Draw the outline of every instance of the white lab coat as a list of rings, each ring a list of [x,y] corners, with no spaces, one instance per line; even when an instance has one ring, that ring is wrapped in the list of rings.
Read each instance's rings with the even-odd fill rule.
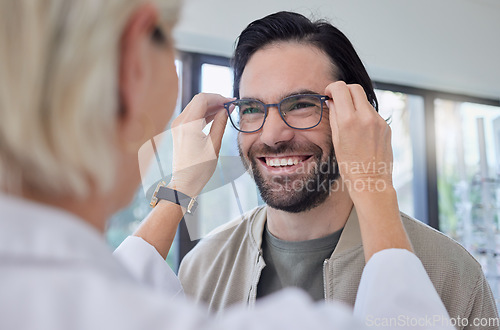
[[[130,236],[113,255],[100,233],[70,213],[57,209],[0,194],[0,329],[7,330],[42,329],[47,330],[110,329],[128,330],[147,329],[273,329],[361,329],[368,325],[381,325],[401,315],[415,319],[443,317],[436,328],[446,328],[446,311],[418,259],[411,253],[401,250],[386,250],[375,255],[366,266],[359,290],[354,317],[348,308],[339,304],[312,303],[302,291],[290,289],[264,300],[254,309],[234,308],[218,319],[208,315],[205,309],[184,298],[179,281],[155,249],[140,238]]]

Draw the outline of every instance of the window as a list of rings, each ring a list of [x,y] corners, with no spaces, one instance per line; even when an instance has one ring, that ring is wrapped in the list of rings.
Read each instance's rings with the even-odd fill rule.
[[[414,194],[414,163],[412,137],[419,128],[409,124],[415,121],[415,117],[421,116],[423,109],[423,101],[422,97],[405,93],[377,89],[376,93],[379,104],[379,112],[382,117],[387,120],[391,127],[392,135],[392,142],[394,162],[393,169],[393,182],[397,193],[400,210],[411,216],[416,216],[415,211],[415,204],[419,203],[415,201]]]
[[[439,218],[440,228],[444,233],[460,242],[481,264],[496,297],[500,297],[498,282],[500,267],[500,259],[498,255],[500,250],[500,182],[499,178],[500,170],[500,107],[491,106],[469,102],[461,102],[443,99],[435,99],[435,105],[438,187],[439,195]]]

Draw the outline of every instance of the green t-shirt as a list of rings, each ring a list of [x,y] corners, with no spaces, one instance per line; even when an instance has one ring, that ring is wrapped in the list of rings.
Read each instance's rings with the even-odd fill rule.
[[[324,299],[323,270],[323,264],[326,259],[330,258],[339,240],[342,229],[330,235],[317,239],[302,241],[287,241],[281,240],[271,234],[266,226],[262,245],[263,257],[266,265],[262,271],[257,290],[257,297],[260,298],[286,287],[298,287],[304,289],[316,301]]]

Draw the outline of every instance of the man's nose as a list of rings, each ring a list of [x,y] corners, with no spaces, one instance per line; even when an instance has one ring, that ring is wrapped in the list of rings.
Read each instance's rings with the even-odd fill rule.
[[[260,140],[264,143],[269,146],[275,146],[281,142],[285,142],[291,140],[294,136],[294,130],[285,123],[281,117],[277,108],[275,107],[270,107],[268,110],[268,114],[264,124],[260,132]]]

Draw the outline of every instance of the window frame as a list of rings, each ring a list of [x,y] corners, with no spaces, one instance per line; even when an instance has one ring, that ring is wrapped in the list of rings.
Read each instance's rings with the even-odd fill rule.
[[[183,64],[182,76],[181,78],[182,84],[181,109],[184,109],[194,96],[201,92],[201,80],[202,64],[210,64],[230,67],[230,59],[222,56],[217,56],[198,53],[186,52],[179,51],[178,55]],[[178,259],[180,263],[185,255],[197,244],[199,240],[191,240],[185,220],[183,219],[179,225],[177,235],[179,235],[178,244]]]

